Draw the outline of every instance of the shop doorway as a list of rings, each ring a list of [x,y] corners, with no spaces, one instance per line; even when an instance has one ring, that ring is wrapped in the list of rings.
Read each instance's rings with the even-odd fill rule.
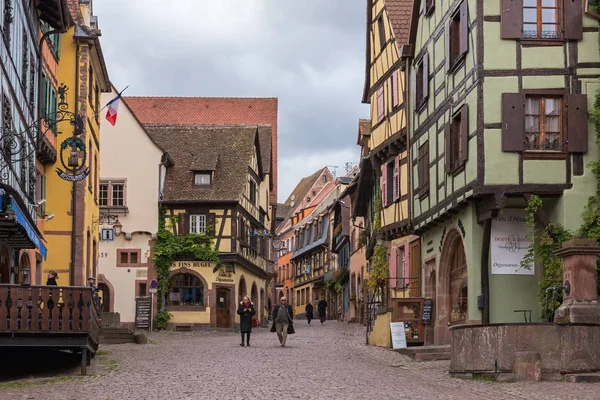
[[[228,289],[220,288],[216,292],[217,299],[216,316],[216,326],[219,328],[230,328],[230,292]]]
[[[435,305],[438,309],[435,325],[435,344],[450,344],[449,326],[464,324],[468,319],[468,283],[467,266],[463,242],[460,233],[456,230],[451,230],[448,235],[441,252],[440,263],[439,284],[437,288],[437,301]]]
[[[99,296],[100,294],[101,310],[103,312],[110,312],[110,290],[107,285],[103,283],[99,283],[98,286]]]

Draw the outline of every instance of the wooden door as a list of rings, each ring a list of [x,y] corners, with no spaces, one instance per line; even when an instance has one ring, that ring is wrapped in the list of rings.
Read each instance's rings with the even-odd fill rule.
[[[217,296],[216,319],[216,326],[219,328],[230,328],[230,310],[229,306],[230,302],[230,291],[226,289],[217,289]]]

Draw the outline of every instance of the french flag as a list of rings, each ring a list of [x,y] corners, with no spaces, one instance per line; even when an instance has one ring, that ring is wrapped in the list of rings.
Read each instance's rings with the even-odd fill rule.
[[[112,126],[115,126],[117,118],[118,108],[120,103],[121,95],[122,94],[124,90],[123,90],[105,106],[109,108],[108,109],[105,118]]]

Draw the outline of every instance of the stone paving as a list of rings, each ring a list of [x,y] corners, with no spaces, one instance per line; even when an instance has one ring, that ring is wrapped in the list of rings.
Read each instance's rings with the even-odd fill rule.
[[[600,399],[600,384],[575,384],[563,382],[525,383],[502,383],[456,379],[448,376],[449,361],[420,363],[388,350],[365,345],[363,327],[328,321],[323,327],[318,322],[308,329],[303,321],[297,321],[296,334],[289,337],[287,348],[280,347],[275,335],[264,329],[254,329],[250,347],[239,347],[239,335],[231,332],[157,333],[150,336],[150,343],[146,345],[125,344],[101,346],[101,352],[94,360],[88,377],[66,376],[47,381],[31,380],[0,384],[0,399],[61,399],[127,400],[148,399],[378,399],[389,398],[430,399]]]

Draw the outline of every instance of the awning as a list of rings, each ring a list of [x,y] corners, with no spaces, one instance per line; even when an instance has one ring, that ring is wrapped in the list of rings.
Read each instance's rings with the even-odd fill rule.
[[[0,219],[0,239],[8,243],[11,247],[19,249],[37,248],[44,259],[47,257],[47,250],[36,230],[28,220],[26,216],[17,204],[14,199],[11,198],[6,207],[5,211]],[[0,200],[3,204],[7,199],[7,195],[2,195]]]

